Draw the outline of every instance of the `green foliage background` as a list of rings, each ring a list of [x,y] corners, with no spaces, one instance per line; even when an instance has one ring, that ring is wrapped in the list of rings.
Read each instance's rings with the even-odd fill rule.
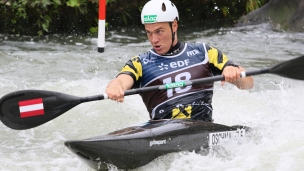
[[[38,35],[59,33],[92,33],[97,32],[98,16],[98,0],[0,0],[0,33],[18,34],[25,35]],[[236,20],[242,16],[260,7],[270,0],[172,0],[178,8],[180,15],[180,24],[195,23],[199,23],[203,21],[211,21]],[[110,27],[133,26],[140,26],[140,13],[143,6],[148,0],[107,0],[106,18],[107,26]]]

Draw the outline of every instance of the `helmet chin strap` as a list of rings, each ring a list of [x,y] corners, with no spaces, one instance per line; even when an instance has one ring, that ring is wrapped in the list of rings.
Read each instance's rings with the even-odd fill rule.
[[[168,52],[164,53],[166,54],[171,51],[174,45],[175,37],[176,32],[173,32],[173,30],[172,23],[174,22],[169,22],[170,28],[171,28],[172,36],[172,41],[170,49],[169,48]]]
[[[172,35],[172,43],[171,47],[175,46],[173,45],[175,38],[175,32],[173,32]]]
[[[175,46],[173,45],[175,38],[175,32],[173,32],[173,30],[172,23],[174,22],[170,22],[170,26],[172,34],[172,42],[171,47]]]

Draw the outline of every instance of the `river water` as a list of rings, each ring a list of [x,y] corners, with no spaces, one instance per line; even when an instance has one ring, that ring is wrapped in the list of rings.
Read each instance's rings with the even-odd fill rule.
[[[253,132],[244,139],[237,142],[233,141],[222,144],[206,155],[189,152],[183,152],[171,154],[159,158],[145,166],[134,170],[140,171],[147,170],[194,170],[198,171],[229,170],[237,171],[250,170],[286,170],[295,171],[304,169],[304,108],[303,104],[304,96],[304,82],[269,74],[254,76],[255,82],[254,88],[250,90],[240,90],[231,85],[227,84],[222,87],[219,82],[215,83],[215,92],[213,102],[215,122],[227,125],[245,125],[253,128]],[[105,53],[97,53],[97,38],[93,36],[65,35],[56,35],[41,37],[35,37],[4,35],[0,35],[0,96],[19,90],[30,89],[49,90],[79,96],[88,96],[104,93],[107,83],[114,78],[126,61],[133,56],[148,51],[150,45],[141,29],[129,29],[120,28],[107,32]],[[99,135],[135,124],[146,122],[149,118],[146,110],[139,95],[126,96],[124,103],[119,103],[108,100],[98,101],[80,104],[54,120],[33,129],[17,131],[0,124],[0,170],[5,171],[20,170],[29,171],[42,170],[57,171],[61,170],[82,171],[92,170],[83,163],[63,145],[64,141],[74,139],[81,139]],[[220,49],[233,61],[249,70],[270,67],[283,61],[304,55],[304,33],[289,33],[273,30],[267,24],[262,25],[202,30],[198,28],[192,29],[180,27],[179,36],[180,40],[191,42],[204,42]]]

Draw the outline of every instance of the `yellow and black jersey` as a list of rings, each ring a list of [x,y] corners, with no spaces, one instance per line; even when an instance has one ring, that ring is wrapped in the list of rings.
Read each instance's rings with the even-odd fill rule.
[[[134,88],[152,86],[203,78],[221,74],[225,66],[232,63],[221,51],[205,44],[195,43],[179,43],[181,48],[178,54],[176,54],[169,56],[160,56],[152,50],[135,57],[128,61],[119,74],[129,74],[134,80]],[[213,92],[213,83],[201,85],[190,85],[186,87],[170,89],[166,90],[149,92],[141,94],[143,100],[150,114],[151,119],[187,118],[198,119],[209,121],[212,119],[212,108],[211,104]]]

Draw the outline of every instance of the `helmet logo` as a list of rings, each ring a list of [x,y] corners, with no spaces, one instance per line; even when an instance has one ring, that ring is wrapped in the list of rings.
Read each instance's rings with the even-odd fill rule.
[[[157,15],[145,15],[144,18],[144,23],[152,23],[157,22]]]

